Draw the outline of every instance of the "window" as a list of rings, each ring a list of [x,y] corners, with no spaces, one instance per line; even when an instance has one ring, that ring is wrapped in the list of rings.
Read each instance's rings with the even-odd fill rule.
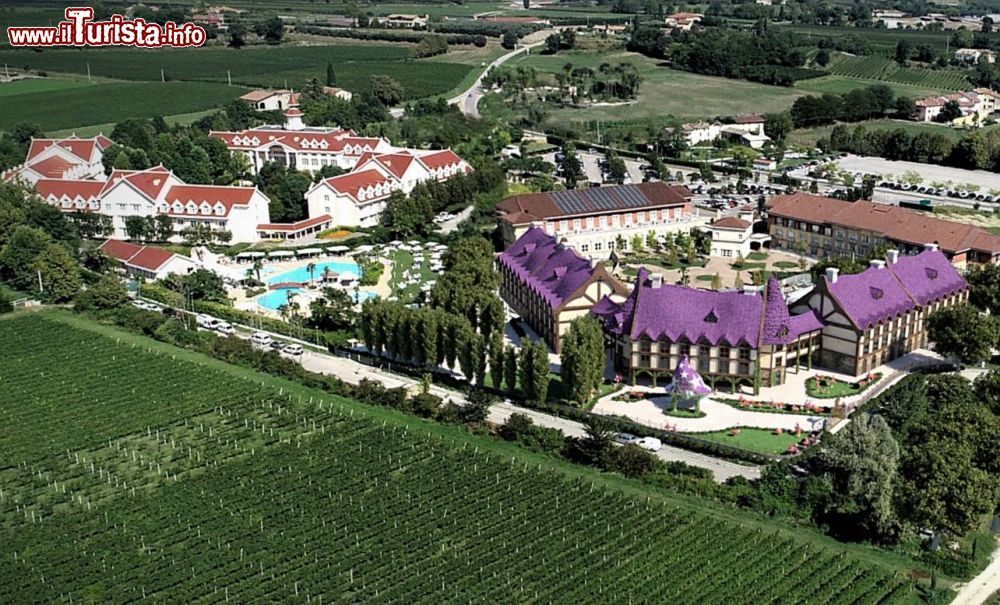
[[[724,249],[723,251],[722,249],[722,256],[725,257],[732,257],[732,250],[728,249]]]
[[[724,345],[720,345],[719,350],[719,357],[726,359],[730,357],[730,348]]]
[[[573,222],[573,226],[574,230],[579,230],[581,226],[581,220],[579,219],[574,219]]]
[[[585,253],[589,252],[589,245],[587,244],[582,244],[581,247],[581,252],[583,252]]]
[[[594,225],[594,221],[593,217],[588,217],[586,220],[586,225],[587,229],[593,229]]]
[[[600,216],[599,219],[599,227],[603,229],[604,228],[606,228],[607,224],[607,217],[605,216]]]
[[[600,242],[598,242],[594,244],[594,247],[595,251],[601,251],[603,246],[604,245]]]

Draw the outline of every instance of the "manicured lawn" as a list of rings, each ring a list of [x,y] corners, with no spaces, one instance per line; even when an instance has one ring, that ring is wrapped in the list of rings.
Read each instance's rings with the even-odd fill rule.
[[[741,263],[734,263],[730,266],[735,269],[741,271],[746,271],[762,269],[766,268],[766,263],[762,262],[745,262]]]
[[[415,284],[404,285],[403,274],[413,266],[415,262],[414,256],[411,252],[399,250],[393,253],[392,260],[392,272],[389,283],[393,295],[397,297],[401,302],[408,303],[413,302],[419,293],[421,286],[429,280],[436,279],[437,274],[430,270],[429,252],[427,256],[427,260],[419,259],[420,280]]]
[[[763,261],[767,260],[768,256],[765,252],[756,251],[750,253],[747,258],[752,261]]]
[[[30,79],[16,80],[10,82],[0,83],[0,98],[17,95],[52,91],[83,87],[93,85],[83,80],[70,80],[39,78],[34,78]]]
[[[776,267],[782,269],[791,269],[798,268],[799,264],[795,262],[791,261],[777,261],[772,264]]]
[[[6,130],[21,122],[37,123],[44,131],[50,131],[113,123],[130,117],[143,118],[201,111],[221,106],[247,91],[245,88],[214,83],[190,82],[135,82],[96,85],[43,92],[26,93],[7,97],[0,104],[0,130]]]
[[[512,60],[507,65],[514,66],[523,65],[554,74],[560,72],[565,64],[570,63],[576,67],[589,67],[596,70],[602,63],[630,62],[636,65],[643,78],[637,102],[628,105],[600,106],[585,108],[556,108],[551,111],[549,122],[555,124],[566,121],[575,122],[647,120],[660,121],[670,115],[687,118],[729,116],[747,113],[769,113],[788,109],[801,92],[788,88],[700,75],[658,66],[658,61],[622,50],[596,54],[562,53],[550,56],[534,54]]]
[[[771,429],[743,428],[738,430],[738,434],[732,435],[730,430],[704,433],[689,433],[693,437],[736,447],[769,455],[785,454],[790,445],[797,443],[808,435],[804,432],[800,437],[791,432],[784,431],[780,434],[776,434]]]
[[[806,380],[806,391],[809,396],[817,398],[827,398],[848,397],[862,393],[880,380],[883,375],[879,373],[875,373],[871,379],[865,378],[856,383],[850,383],[829,377],[824,378],[825,383],[821,385],[816,376]]]
[[[714,275],[699,275],[694,278],[698,281],[710,282],[714,279]]]

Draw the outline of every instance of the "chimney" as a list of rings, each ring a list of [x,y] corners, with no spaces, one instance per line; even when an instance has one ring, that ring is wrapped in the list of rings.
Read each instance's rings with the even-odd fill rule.
[[[886,255],[887,264],[892,265],[896,264],[898,260],[899,256],[899,251],[894,249],[889,249],[891,250],[887,250]]]
[[[871,268],[880,269],[886,267],[886,262],[882,260],[876,259],[872,259],[869,264]]]
[[[650,276],[651,282],[651,287],[655,289],[661,287],[663,283],[663,275],[659,273],[655,273]]]
[[[825,275],[828,282],[832,284],[837,282],[839,273],[839,269],[834,267],[828,267],[826,270]]]
[[[925,243],[924,246],[924,250],[927,251],[937,251],[940,249],[939,248],[938,244],[934,243]]]

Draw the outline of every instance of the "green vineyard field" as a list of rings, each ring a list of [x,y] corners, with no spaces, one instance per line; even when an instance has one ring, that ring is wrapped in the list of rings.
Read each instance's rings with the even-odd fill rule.
[[[912,603],[917,596],[903,573],[868,558],[799,538],[797,533],[760,524],[753,518],[665,494],[644,494],[634,484],[552,464],[504,444],[300,388],[134,336],[115,333],[64,314],[36,314],[0,320],[0,544],[0,603],[121,603],[145,600],[173,603]]]
[[[892,59],[880,56],[840,56],[832,64],[829,70],[832,74],[855,78],[886,81],[949,90],[963,90],[969,88],[969,82],[963,74],[953,70],[934,70],[930,69],[901,67]]]

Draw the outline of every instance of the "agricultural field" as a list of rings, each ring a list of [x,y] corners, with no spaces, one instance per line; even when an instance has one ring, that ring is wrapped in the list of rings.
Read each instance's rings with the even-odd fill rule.
[[[944,90],[963,90],[969,87],[969,81],[961,71],[947,69],[937,70],[924,68],[902,67],[892,59],[880,56],[854,56],[836,55],[829,68],[830,73],[851,78],[891,82]]]
[[[64,80],[44,78],[37,79],[23,79],[0,83],[0,98],[17,95],[64,90],[75,88],[85,87],[89,85],[85,80]]]
[[[872,45],[877,54],[885,56],[892,56],[899,40],[905,40],[910,43],[913,48],[922,45],[929,46],[937,51],[944,52],[949,49],[949,41],[953,32],[944,31],[902,30],[876,29],[872,28],[862,29],[851,27],[836,27],[795,24],[777,26],[782,29],[799,34],[813,45],[820,38],[837,38],[849,36],[857,36],[862,38],[868,43]],[[1000,34],[990,34],[990,38],[994,41],[1000,40]]]
[[[893,92],[895,96],[903,96],[915,99],[949,93],[953,91],[887,81],[877,81],[847,77],[838,75],[828,75],[797,82],[794,86],[795,90],[805,93],[832,94],[843,94],[855,89],[869,87],[877,84],[888,86]]]
[[[0,97],[0,131],[9,129],[17,123],[26,122],[37,124],[44,131],[54,131],[85,126],[109,124],[131,117],[145,118],[194,112],[222,106],[245,92],[246,88],[206,82],[129,82],[125,83],[106,83],[41,92],[30,92]],[[41,111],[41,108],[59,108],[59,111]]]
[[[63,49],[38,52],[19,49],[0,50],[0,64],[49,72],[87,74],[88,65],[92,75],[122,80],[161,81],[161,73],[167,80],[196,80],[226,83],[231,76],[233,84],[252,86],[288,86],[301,87],[310,78],[324,79],[327,63],[332,63],[336,70],[338,85],[349,90],[357,90],[366,84],[370,76],[379,74],[391,76],[402,84],[406,98],[419,98],[441,93],[450,89],[467,75],[471,68],[467,65],[439,62],[433,63],[410,60],[408,47],[402,46],[368,44],[321,46],[250,47],[238,50],[218,48],[156,50],[136,49]],[[185,110],[169,112],[175,114]]]
[[[43,312],[0,319],[5,362],[0,370],[0,473],[0,602],[123,602],[152,599],[163,602],[396,602],[419,603],[466,602],[574,603],[586,602],[723,603],[741,602],[914,603],[917,595],[903,571],[869,549],[841,545],[697,500],[678,497],[448,427],[339,399],[89,322],[64,312]]]

